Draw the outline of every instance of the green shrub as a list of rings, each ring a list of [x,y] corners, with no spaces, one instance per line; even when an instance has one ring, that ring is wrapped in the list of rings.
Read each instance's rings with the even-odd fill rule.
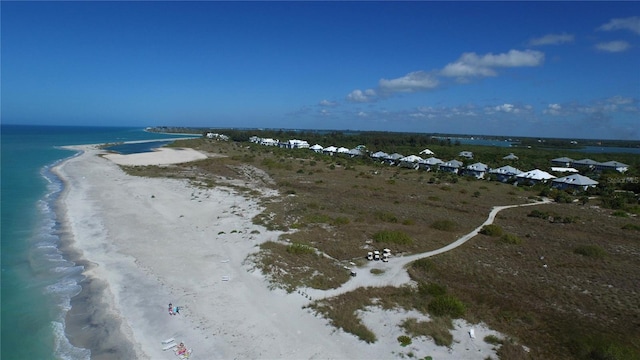
[[[485,225],[480,231],[480,233],[486,235],[494,237],[502,236],[503,232],[502,228],[498,225],[494,224],[488,224],[490,225]]]
[[[640,231],[640,225],[634,224],[624,224],[626,225],[622,226],[622,229],[627,230],[633,230]]]
[[[501,339],[494,335],[486,335],[484,339],[485,342],[494,345],[499,345],[503,344],[504,340]]]
[[[505,234],[501,236],[500,241],[504,243],[509,244],[518,245],[522,243],[522,240],[517,236],[513,234]]]
[[[574,253],[593,258],[603,258],[607,256],[607,252],[601,247],[597,245],[583,245],[574,249]]]
[[[424,294],[429,295],[436,297],[438,296],[445,295],[447,291],[446,287],[442,285],[434,283],[424,284],[424,283],[419,285],[418,290],[420,294]]]
[[[307,254],[314,254],[316,253],[315,249],[307,245],[298,243],[294,243],[290,245],[286,248],[287,253],[298,255]]]
[[[414,225],[415,223],[415,221],[411,219],[407,219],[403,220],[402,224],[405,225]]]
[[[386,212],[376,212],[375,215],[376,218],[382,221],[392,223],[396,223],[398,222],[398,218],[392,213]]]
[[[408,336],[404,335],[402,335],[397,338],[397,340],[400,342],[401,346],[405,347],[411,344],[412,343],[412,339]]]
[[[626,211],[621,210],[617,210],[612,213],[612,216],[621,217],[625,217],[625,218],[629,216]]]
[[[337,217],[333,220],[333,224],[337,226],[340,225],[346,225],[350,223],[350,219],[347,217]]]
[[[459,318],[465,313],[466,309],[465,305],[458,299],[451,295],[442,295],[435,298],[429,303],[428,308],[430,313],[436,316],[448,316],[452,318]]]
[[[370,270],[370,273],[376,275],[380,275],[384,273],[384,270],[379,269],[375,268],[374,268]]]
[[[389,243],[403,245],[409,245],[413,243],[413,239],[407,234],[401,231],[386,230],[382,230],[374,234],[373,237],[374,241],[379,242],[385,243]]]
[[[433,270],[435,267],[434,263],[429,259],[428,258],[425,258],[414,261],[411,265],[412,268],[417,270],[428,271]]]
[[[456,223],[451,220],[437,220],[430,225],[431,228],[444,231],[451,231],[455,230],[456,226]]]

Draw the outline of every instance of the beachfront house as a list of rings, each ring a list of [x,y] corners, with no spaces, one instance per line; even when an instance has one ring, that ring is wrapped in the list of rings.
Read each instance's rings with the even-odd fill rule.
[[[551,160],[551,164],[556,166],[559,167],[571,167],[574,160],[570,158],[566,157],[559,157],[561,158],[556,158]]]
[[[461,157],[469,159],[473,159],[473,153],[470,151],[461,151],[458,156]]]
[[[429,149],[425,149],[421,151],[420,151],[419,155],[434,155],[434,152]]]
[[[348,155],[351,157],[362,156],[364,155],[364,151],[357,147],[353,149],[351,149],[349,150]]]
[[[573,174],[567,176],[555,179],[552,180],[552,187],[562,190],[569,189],[580,190],[585,191],[590,187],[594,187],[600,183],[587,177],[579,174]]]
[[[339,154],[347,154],[349,153],[349,149],[345,147],[340,147],[336,149],[336,152]]]
[[[404,158],[404,155],[398,153],[394,153],[390,155],[389,155],[385,158],[385,162],[386,162],[390,165],[394,165],[398,163],[400,159]]]
[[[321,145],[317,144],[314,145],[309,148],[309,149],[317,153],[321,153],[323,151],[323,147]]]
[[[533,185],[539,183],[544,183],[551,179],[557,178],[556,177],[544,171],[536,169],[529,171],[516,175],[516,184],[526,184]]]
[[[489,174],[495,177],[497,181],[505,183],[511,180],[517,175],[521,174],[523,172],[518,169],[511,166],[505,166],[498,168],[489,170]]]
[[[337,151],[337,147],[333,146],[328,146],[330,147],[325,148],[322,150],[323,154],[328,155],[329,155],[333,156]]]
[[[511,153],[508,155],[503,157],[503,160],[518,160],[519,158],[515,154]]]
[[[284,147],[290,149],[294,149],[298,148],[305,149],[310,147],[309,143],[307,141],[303,140],[291,139],[293,140],[288,140],[287,142],[283,143]]]
[[[483,163],[479,162],[467,166],[465,169],[464,174],[466,175],[473,176],[478,179],[483,179],[485,175],[489,169],[488,165],[487,165]]]
[[[463,163],[457,160],[451,160],[440,164],[439,167],[440,171],[445,172],[458,174],[460,169],[463,165]]]
[[[589,170],[595,169],[596,166],[599,165],[599,162],[586,158],[587,159],[577,160],[573,161],[572,166],[576,168],[582,168],[591,169]]]
[[[419,167],[424,170],[428,171],[437,170],[439,165],[443,163],[443,161],[439,159],[434,157],[430,157],[430,158],[419,161]]]
[[[261,138],[259,143],[260,145],[271,146],[276,146],[279,144],[279,140],[275,140],[271,138]]]
[[[399,166],[418,170],[419,166],[419,161],[420,161],[424,160],[420,157],[415,155],[410,155],[399,159]]]
[[[378,151],[370,155],[372,159],[381,160],[383,161],[390,155],[382,151]]]
[[[602,171],[607,170],[612,170],[617,171],[621,173],[628,171],[629,165],[625,164],[615,161],[606,161],[608,162],[599,163],[595,166],[596,170]]]

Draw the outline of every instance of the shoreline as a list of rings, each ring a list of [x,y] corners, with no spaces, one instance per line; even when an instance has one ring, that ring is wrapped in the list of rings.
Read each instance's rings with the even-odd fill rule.
[[[257,200],[248,198],[227,187],[201,188],[190,185],[187,180],[136,177],[125,174],[119,166],[104,156],[107,152],[93,145],[66,147],[84,152],[56,166],[56,173],[67,181],[61,203],[66,209],[66,225],[72,235],[70,246],[78,252],[78,259],[85,267],[82,293],[72,300],[74,307],[67,315],[70,338],[105,351],[105,358],[114,356],[107,351],[117,351],[129,358],[163,359],[176,357],[171,351],[163,351],[161,342],[169,337],[184,342],[196,358],[268,358],[290,359],[309,358],[402,358],[408,351],[418,357],[483,359],[496,354],[491,345],[481,340],[486,334],[498,334],[481,324],[472,325],[458,321],[453,332],[455,342],[452,348],[436,346],[432,340],[421,337],[409,348],[402,348],[397,339],[403,332],[393,311],[372,308],[360,313],[363,320],[380,337],[376,343],[369,344],[331,325],[329,320],[321,317],[305,307],[311,300],[299,294],[270,289],[263,275],[246,262],[247,256],[256,251],[261,243],[277,239],[280,234],[252,223],[252,218],[263,210]],[[101,343],[89,334],[76,335],[86,326],[96,326],[114,337]],[[169,316],[166,307],[169,302],[182,308],[180,315]],[[156,164],[165,164],[166,154],[154,152]],[[188,152],[173,151],[185,155],[184,161],[193,161]],[[474,328],[477,339],[468,337],[470,326]],[[393,322],[371,322],[370,319],[394,319]]]

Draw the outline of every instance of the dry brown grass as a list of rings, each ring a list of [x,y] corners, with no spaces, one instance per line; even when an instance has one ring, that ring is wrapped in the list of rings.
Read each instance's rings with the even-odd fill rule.
[[[577,358],[640,358],[640,232],[622,229],[640,225],[640,219],[611,216],[610,210],[575,203],[535,206],[538,210],[552,212],[573,219],[568,223],[553,223],[545,219],[527,216],[534,208],[516,208],[501,212],[495,221],[504,231],[522,240],[521,244],[509,244],[481,234],[456,250],[428,259],[428,266],[410,268],[410,276],[419,283],[435,283],[445,285],[448,292],[464,302],[467,309],[465,319],[482,322],[531,348],[530,358],[560,359]],[[402,231],[415,241],[393,247],[394,253],[413,253],[433,250],[448,244],[482,223],[493,206],[524,203],[538,195],[529,190],[499,183],[458,178],[347,159],[312,154],[307,150],[287,150],[196,140],[190,146],[228,156],[161,169],[145,169],[156,176],[183,176],[203,184],[235,184],[234,179],[246,181],[238,190],[256,194],[258,187],[270,186],[279,190],[281,198],[265,200],[265,213],[254,220],[272,228],[297,230],[283,237],[287,241],[307,244],[331,256],[333,260],[313,255],[301,262],[300,256],[287,253],[284,245],[272,243],[263,245],[262,269],[272,269],[273,282],[289,289],[301,286],[334,287],[345,281],[347,274],[340,266],[351,261],[361,261],[374,234],[383,230]],[[354,315],[355,311],[373,303],[374,298],[387,307],[400,306],[427,312],[428,298],[409,288],[362,289],[316,304],[316,309],[330,317],[333,324],[370,341],[375,341]],[[574,253],[577,247],[596,244],[609,254],[599,260]],[[524,357],[520,347],[507,342],[501,349],[501,359]],[[266,171],[269,176],[258,176],[241,170],[244,163]],[[309,273],[305,266],[323,274],[314,281],[303,280]],[[605,357],[616,352],[624,355]],[[446,228],[435,226],[447,222]]]

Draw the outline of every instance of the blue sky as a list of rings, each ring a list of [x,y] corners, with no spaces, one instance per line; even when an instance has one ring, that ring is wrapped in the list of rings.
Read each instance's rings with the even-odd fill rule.
[[[21,124],[244,127],[407,131],[412,132],[640,140],[640,2],[149,2],[1,2],[2,123]]]

